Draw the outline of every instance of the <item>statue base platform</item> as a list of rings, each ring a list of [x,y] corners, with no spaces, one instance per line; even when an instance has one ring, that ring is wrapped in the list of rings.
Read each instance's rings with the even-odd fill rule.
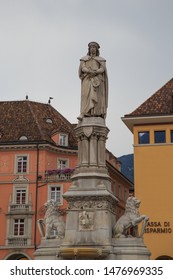
[[[58,253],[60,246],[62,242],[62,239],[58,239],[54,238],[56,239],[42,239],[41,242],[40,246],[38,247],[34,253],[34,259],[37,260],[57,260]]]
[[[67,247],[62,246],[63,239],[42,239],[41,243],[37,250],[35,251],[34,255],[36,260],[100,260],[149,260],[151,253],[145,245],[142,238],[127,238],[112,238],[112,245],[108,246],[81,246],[65,246]]]
[[[143,241],[143,238],[139,238],[129,237],[128,238],[124,237],[119,237],[121,238],[114,238],[114,253],[116,254],[116,258],[114,259],[121,260],[149,260],[151,254],[147,247],[145,245]]]
[[[70,247],[68,248],[61,248],[59,251],[59,256],[63,258],[64,259],[89,259],[104,259],[108,256],[109,252],[109,250],[103,248],[95,247]]]

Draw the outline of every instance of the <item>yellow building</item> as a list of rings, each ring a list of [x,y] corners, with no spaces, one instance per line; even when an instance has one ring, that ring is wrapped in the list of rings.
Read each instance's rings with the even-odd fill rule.
[[[173,79],[172,79],[135,110],[131,113],[123,117],[122,120],[134,135],[134,174],[135,196],[141,199],[140,213],[148,215],[150,219],[144,237],[144,241],[151,253],[151,259],[173,259]]]

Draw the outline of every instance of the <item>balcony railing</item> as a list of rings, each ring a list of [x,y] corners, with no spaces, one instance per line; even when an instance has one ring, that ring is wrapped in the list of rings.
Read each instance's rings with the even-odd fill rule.
[[[27,246],[27,238],[23,237],[10,237],[12,238],[8,238],[8,245],[11,246],[16,247],[20,247]]]
[[[10,204],[10,212],[17,211],[21,211],[28,212],[29,210],[29,205],[27,204]]]
[[[74,170],[75,169],[71,169],[67,168],[69,169],[65,169],[49,170],[45,171],[45,180],[50,182],[51,181],[70,181],[71,179],[72,174],[73,176]]]

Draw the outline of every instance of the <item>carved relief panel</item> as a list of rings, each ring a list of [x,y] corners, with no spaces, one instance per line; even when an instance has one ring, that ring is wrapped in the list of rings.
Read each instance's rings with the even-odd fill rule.
[[[81,231],[84,230],[82,231],[90,230],[88,231],[93,230],[94,230],[94,212],[84,211],[83,211],[79,213],[79,230]]]

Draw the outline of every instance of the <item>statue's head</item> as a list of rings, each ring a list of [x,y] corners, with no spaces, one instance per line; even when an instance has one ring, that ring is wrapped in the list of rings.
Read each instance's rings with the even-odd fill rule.
[[[93,48],[93,46],[96,50],[96,56],[99,56],[100,52],[99,51],[100,46],[99,45],[97,42],[90,42],[88,45],[88,55],[91,55],[91,48]]]
[[[56,207],[55,206],[55,201],[53,200],[48,200],[44,205],[46,209],[47,209],[52,206]]]
[[[137,210],[140,206],[141,201],[135,197],[133,196],[131,196],[127,199],[126,204],[126,211],[129,212],[133,211],[135,209]]]

